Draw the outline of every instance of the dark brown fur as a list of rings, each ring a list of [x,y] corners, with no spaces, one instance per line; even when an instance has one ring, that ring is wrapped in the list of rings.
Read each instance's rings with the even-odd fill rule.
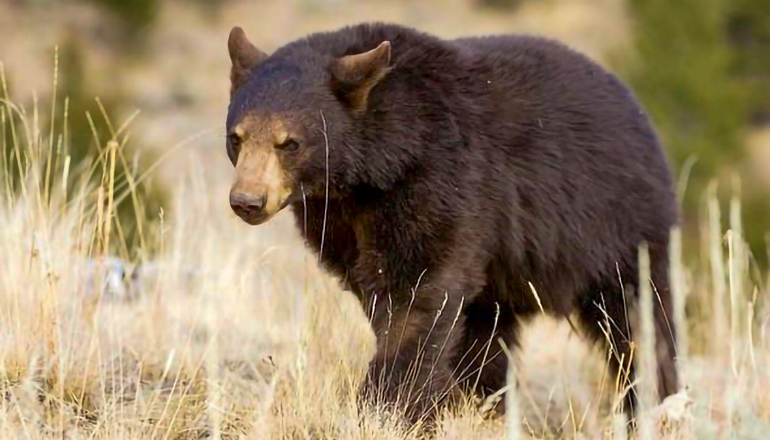
[[[647,241],[652,259],[652,279],[661,301],[655,305],[659,361],[658,391],[662,398],[677,390],[672,326],[664,318],[670,306],[667,251],[669,230],[678,217],[667,161],[647,116],[630,92],[615,77],[590,60],[556,42],[525,36],[499,36],[445,41],[398,25],[367,24],[309,36],[284,46],[249,71],[249,76],[234,90],[228,116],[228,130],[248,114],[281,115],[301,140],[298,151],[280,156],[282,165],[294,178],[291,208],[307,241],[329,271],[342,278],[361,301],[377,336],[377,357],[372,361],[368,389],[386,402],[404,402],[412,419],[424,415],[459,388],[472,389],[478,377],[477,392],[488,395],[505,385],[506,358],[500,352],[498,337],[513,346],[520,323],[540,310],[528,283],[533,284],[547,313],[563,318],[575,313],[588,337],[605,343],[606,310],[617,354],[612,365],[617,372],[619,356],[629,357],[631,337],[625,304],[633,305],[638,285],[637,246]],[[391,43],[387,72],[360,80],[367,88],[342,81],[332,71],[338,58],[374,50],[385,40]],[[346,99],[352,90],[363,90],[364,98]]]

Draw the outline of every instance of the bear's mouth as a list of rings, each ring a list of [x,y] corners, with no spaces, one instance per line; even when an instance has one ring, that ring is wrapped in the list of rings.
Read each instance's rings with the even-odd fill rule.
[[[265,223],[273,217],[275,213],[271,214],[267,214],[253,215],[248,216],[246,215],[239,215],[240,218],[246,223],[252,226],[256,226]]]
[[[237,213],[238,216],[246,223],[252,226],[257,226],[265,223],[271,219],[289,205],[302,199],[302,197],[295,192],[292,192],[283,202],[278,209],[272,212],[267,212],[263,211],[259,213],[255,214]]]

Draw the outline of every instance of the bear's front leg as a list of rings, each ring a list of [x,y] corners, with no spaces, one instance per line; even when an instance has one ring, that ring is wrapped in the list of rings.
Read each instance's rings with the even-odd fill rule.
[[[410,298],[398,298],[389,295],[383,298],[372,297],[365,306],[370,318],[377,340],[377,354],[370,364],[364,395],[371,403],[388,406],[398,411],[402,411],[408,420],[414,423],[421,419],[432,420],[439,406],[459,393],[455,373],[452,369],[452,360],[455,356],[464,325],[463,300],[459,295],[454,296],[449,292],[428,288],[422,289]]]

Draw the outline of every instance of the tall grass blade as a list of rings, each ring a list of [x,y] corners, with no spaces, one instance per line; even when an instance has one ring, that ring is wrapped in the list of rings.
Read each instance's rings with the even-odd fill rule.
[[[521,412],[520,414],[516,382],[517,382],[516,363],[508,347],[502,338],[497,339],[508,361],[506,377],[507,386],[508,390],[505,396],[505,413],[506,435],[506,440],[518,440],[522,439]]]
[[[676,347],[677,359],[676,363],[682,388],[686,388],[689,380],[686,376],[686,369],[689,353],[689,347],[688,328],[685,311],[687,296],[684,269],[682,258],[682,230],[678,227],[674,227],[671,232],[669,252],[670,268],[670,285],[673,303],[673,317],[676,330]]]
[[[639,248],[639,299],[641,334],[639,363],[637,371],[640,381],[638,387],[639,406],[641,417],[638,418],[640,440],[656,440],[654,420],[650,416],[656,397],[657,370],[655,324],[653,309],[654,303],[651,282],[650,255],[647,243],[642,243]]]
[[[726,328],[725,303],[726,295],[725,272],[722,242],[721,213],[716,193],[716,183],[712,183],[709,187],[708,194],[708,207],[709,229],[708,240],[712,283],[713,295],[711,307],[712,311],[713,329],[712,352],[713,356],[722,356],[726,351],[727,332]]]

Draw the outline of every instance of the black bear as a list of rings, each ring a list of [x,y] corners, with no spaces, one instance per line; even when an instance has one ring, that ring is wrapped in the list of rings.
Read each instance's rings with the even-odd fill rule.
[[[463,390],[487,395],[504,387],[507,364],[498,340],[515,346],[520,322],[541,311],[567,318],[574,313],[589,338],[612,345],[612,367],[633,382],[631,326],[628,317],[638,289],[638,246],[646,241],[651,257],[651,278],[657,297],[655,313],[660,398],[676,392],[674,328],[669,322],[668,236],[679,215],[667,160],[648,117],[632,94],[616,77],[582,55],[557,42],[529,36],[497,36],[443,40],[400,25],[362,24],[289,42],[269,56],[251,45],[241,28],[233,28],[228,43],[231,60],[231,100],[227,117],[227,152],[238,174],[230,193],[230,206],[247,224],[258,225],[289,205],[306,240],[322,261],[360,299],[377,337],[377,356],[372,360],[365,390],[385,403],[401,403],[411,421],[433,413],[436,407]],[[634,405],[633,393],[628,393],[627,407]]]

